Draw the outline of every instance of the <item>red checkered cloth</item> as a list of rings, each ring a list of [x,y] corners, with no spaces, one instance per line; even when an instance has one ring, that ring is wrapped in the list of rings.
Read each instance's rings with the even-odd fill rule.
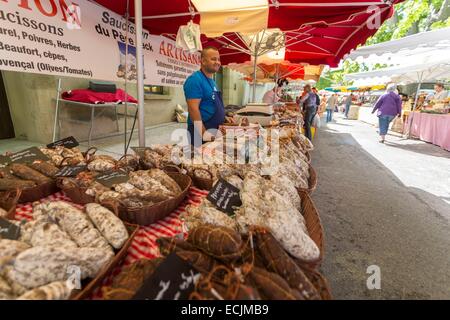
[[[185,210],[186,206],[190,204],[195,205],[199,205],[201,201],[208,193],[208,191],[198,189],[191,186],[188,196],[184,201],[175,211],[165,218],[147,226],[141,226],[134,239],[122,264],[114,269],[111,275],[104,279],[102,286],[96,289],[91,299],[102,299],[101,287],[111,284],[113,277],[120,273],[122,267],[133,263],[139,259],[152,259],[160,256],[160,252],[156,243],[156,239],[163,237],[170,237],[183,232],[182,227],[182,222],[179,217]],[[26,203],[17,205],[15,220],[32,220],[32,203]],[[70,199],[63,192],[59,192],[40,200],[41,202],[56,201],[61,200],[66,201],[83,210],[83,206],[72,203]]]

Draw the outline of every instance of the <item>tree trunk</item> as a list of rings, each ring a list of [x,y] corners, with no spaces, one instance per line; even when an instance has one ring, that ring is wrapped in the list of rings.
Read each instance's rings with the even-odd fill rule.
[[[442,21],[443,22],[447,20],[450,16],[450,0],[444,0],[439,10],[440,11],[433,10],[429,17],[428,17],[426,22],[425,25],[425,31],[430,31],[433,23]]]
[[[411,26],[409,30],[408,31],[407,36],[413,35],[418,33],[419,31],[419,22],[417,21],[415,21]]]

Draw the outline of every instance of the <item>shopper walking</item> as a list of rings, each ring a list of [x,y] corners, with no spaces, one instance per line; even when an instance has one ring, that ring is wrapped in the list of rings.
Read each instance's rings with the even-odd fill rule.
[[[382,95],[376,103],[373,109],[372,114],[377,110],[377,115],[379,119],[379,132],[380,138],[379,142],[384,144],[386,134],[387,134],[390,122],[397,116],[401,117],[402,107],[400,96],[395,92],[397,88],[396,84],[391,84],[386,88],[386,93]]]
[[[348,118],[348,114],[351,106],[353,97],[353,93],[351,93],[347,98],[345,101],[345,118]]]
[[[334,110],[337,105],[337,96],[336,94],[332,94],[328,99],[326,106],[326,110],[327,114],[326,121],[327,123],[332,121],[333,115]]]
[[[316,94],[311,90],[311,85],[308,84],[304,86],[304,90],[300,100],[300,105],[303,105],[304,115],[304,120],[305,136],[310,140],[312,140],[311,128],[314,117],[317,112],[317,101]]]

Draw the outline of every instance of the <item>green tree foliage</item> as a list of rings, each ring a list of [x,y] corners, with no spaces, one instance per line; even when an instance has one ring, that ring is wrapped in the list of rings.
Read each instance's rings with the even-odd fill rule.
[[[393,17],[385,22],[379,29],[375,35],[368,39],[365,45],[371,45],[400,38],[417,33],[427,31],[448,27],[450,27],[450,0],[407,0],[396,5]],[[329,71],[323,75],[328,81],[325,83],[336,86],[343,85],[351,85],[351,83],[344,81],[344,74],[351,73],[369,71],[369,68],[363,64],[361,65],[355,62],[344,61],[342,68],[338,70]],[[386,65],[377,64],[370,70],[376,70],[387,66]]]
[[[394,16],[383,24],[376,34],[367,41],[366,46],[404,37],[410,35],[420,32],[428,31],[448,27],[450,26],[450,0],[407,0],[396,5]]]

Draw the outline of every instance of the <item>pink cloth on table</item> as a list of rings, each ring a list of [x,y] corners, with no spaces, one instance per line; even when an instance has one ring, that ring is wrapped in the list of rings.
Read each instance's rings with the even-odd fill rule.
[[[133,97],[126,94],[124,90],[118,88],[115,93],[99,92],[94,91],[87,89],[76,89],[61,93],[64,100],[66,100],[94,104],[117,103],[124,103],[126,98],[129,103],[137,103],[137,100]]]
[[[412,117],[411,135],[421,140],[432,143],[441,147],[446,150],[450,151],[450,115],[429,114],[425,113],[414,112],[409,115],[409,120],[410,122]]]

